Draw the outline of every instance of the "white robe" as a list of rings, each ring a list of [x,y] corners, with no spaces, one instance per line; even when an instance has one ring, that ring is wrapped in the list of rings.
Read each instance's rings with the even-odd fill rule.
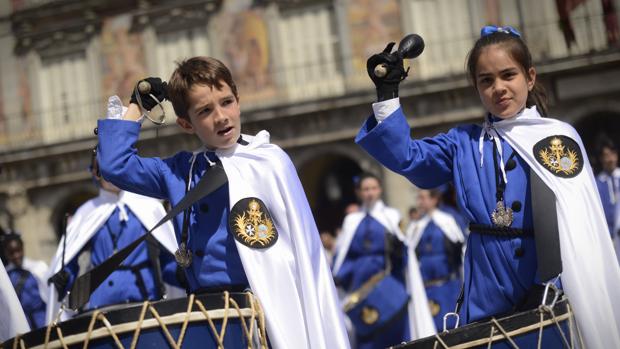
[[[269,143],[269,132],[261,131],[254,137],[244,136],[250,143],[216,151],[228,177],[230,202],[232,208],[241,198],[256,197],[263,201],[271,215],[279,236],[275,244],[265,249],[250,248],[236,241],[236,245],[251,288],[258,297],[265,312],[268,336],[273,347],[278,349],[293,348],[350,348],[332,277],[323,250],[318,231],[303,189],[294,166],[286,154],[277,146]]]
[[[493,125],[498,134],[511,145],[536,173],[553,191],[556,197],[556,204],[563,270],[561,278],[564,290],[574,309],[576,319],[588,348],[620,348],[620,297],[618,293],[620,289],[620,267],[617,262],[602,206],[586,151],[578,134],[570,125],[555,119],[541,117],[534,106],[525,110],[514,118],[496,122]],[[582,172],[573,178],[563,178],[555,175],[538,163],[533,152],[534,144],[552,135],[564,135],[577,142],[581,150]]]
[[[386,230],[394,235],[400,240],[404,242],[408,250],[406,277],[406,285],[407,291],[411,297],[408,306],[408,316],[411,339],[413,340],[435,334],[436,330],[433,319],[428,306],[428,301],[424,287],[418,263],[415,253],[411,253],[411,249],[407,240],[406,240],[398,225],[401,218],[400,214],[396,209],[388,207],[380,200],[369,209],[364,207],[361,212],[354,212],[346,216],[344,220],[341,235],[341,244],[336,252],[337,253],[333,268],[333,275],[337,274],[346,256],[358,226],[367,213],[388,229]]]
[[[64,259],[66,264],[76,257],[89,240],[97,233],[118,206],[122,216],[126,206],[130,209],[146,229],[152,228],[166,213],[161,203],[155,199],[125,191],[121,191],[118,195],[104,190],[100,190],[99,196],[88,201],[78,208],[68,224],[66,233],[61,239],[57,250],[51,264],[47,278],[51,277],[61,269],[63,248],[63,241],[66,236],[66,247]],[[178,247],[173,227],[169,221],[155,230],[153,235],[170,253],[174,253]],[[60,308],[55,287],[50,286],[46,314],[46,322],[49,323],[55,319],[58,314]],[[66,320],[70,315],[64,312],[60,320]]]

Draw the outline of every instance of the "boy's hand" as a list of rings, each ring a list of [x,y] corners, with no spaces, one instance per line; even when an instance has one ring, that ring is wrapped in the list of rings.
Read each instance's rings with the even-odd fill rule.
[[[367,72],[374,83],[377,90],[378,101],[386,100],[398,97],[398,91],[399,83],[407,77],[407,71],[405,71],[403,63],[403,58],[400,52],[391,52],[395,43],[391,42],[386,47],[383,52],[371,56],[367,61]],[[377,67],[382,65],[378,70]]]
[[[137,94],[139,94],[141,102],[143,108],[149,111],[153,108],[160,102],[164,101],[167,97],[167,83],[159,78],[157,77],[151,77],[138,81],[133,91],[131,96],[130,103],[138,105]],[[139,87],[143,81],[148,82],[148,85],[143,83],[142,86],[142,93]],[[150,89],[146,91],[144,90],[145,84],[146,86],[150,85]],[[154,96],[158,101],[155,100],[151,97]]]

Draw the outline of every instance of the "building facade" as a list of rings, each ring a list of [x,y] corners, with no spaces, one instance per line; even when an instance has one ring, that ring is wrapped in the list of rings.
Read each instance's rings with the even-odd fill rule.
[[[620,47],[617,11],[620,0],[557,1],[553,0],[138,0],[13,0],[0,3],[0,225],[21,231],[27,244],[27,254],[43,259],[51,258],[59,237],[62,217],[96,193],[88,171],[90,152],[96,141],[93,131],[97,119],[104,117],[107,97],[116,93],[126,102],[137,79],[149,76],[169,77],[178,60],[198,55],[214,56],[230,66],[239,88],[244,133],[252,134],[264,128],[270,131],[273,142],[286,149],[295,163],[321,230],[333,230],[342,222],[344,206],[355,200],[352,179],[362,171],[378,173],[384,180],[386,201],[404,211],[414,203],[416,189],[406,180],[382,168],[352,142],[363,120],[370,114],[375,89],[366,74],[365,59],[412,31],[425,38],[426,48],[421,56],[410,62],[410,76],[401,86],[401,102],[408,115],[413,137],[430,136],[463,122],[481,122],[484,111],[464,72],[464,61],[483,24],[512,25],[521,31],[532,52],[539,77],[548,91],[551,114],[574,125],[590,148],[602,132],[620,141]],[[174,112],[168,107],[165,127],[145,123],[138,147],[142,155],[167,156],[179,150],[199,147],[198,141],[182,133],[174,123]]]

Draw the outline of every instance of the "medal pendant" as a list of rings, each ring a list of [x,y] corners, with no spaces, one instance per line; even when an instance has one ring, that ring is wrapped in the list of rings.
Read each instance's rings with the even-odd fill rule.
[[[190,266],[192,260],[192,256],[190,251],[186,248],[185,243],[180,243],[179,248],[175,253],[175,259],[178,265],[184,268],[186,268]]]
[[[503,199],[497,202],[496,207],[491,215],[492,221],[495,226],[502,227],[508,227],[512,224],[513,218],[513,213],[512,209],[504,206]]]

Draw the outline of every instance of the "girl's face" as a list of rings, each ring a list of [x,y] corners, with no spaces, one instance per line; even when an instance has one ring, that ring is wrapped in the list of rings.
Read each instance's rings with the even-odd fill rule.
[[[476,69],[475,84],[481,100],[487,111],[503,120],[514,116],[525,107],[529,91],[531,91],[534,85],[536,76],[534,68],[530,68],[526,73],[521,65],[512,58],[507,51],[498,45],[490,45],[482,50],[477,62]]]

